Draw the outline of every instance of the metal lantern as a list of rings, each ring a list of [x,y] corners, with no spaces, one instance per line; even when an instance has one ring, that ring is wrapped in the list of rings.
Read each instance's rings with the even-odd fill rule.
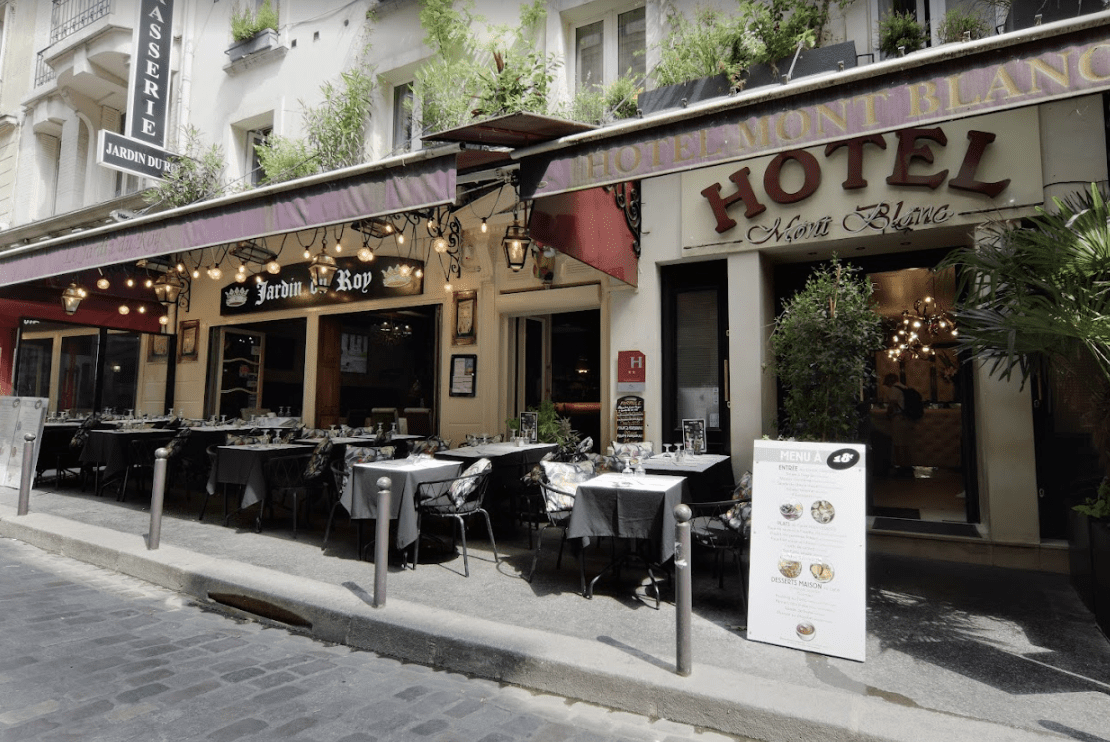
[[[507,228],[502,243],[505,251],[508,267],[515,272],[522,270],[525,264],[531,240],[528,229],[520,225],[514,218],[514,223]]]
[[[183,287],[180,279],[175,273],[166,273],[159,277],[154,283],[154,289],[157,300],[164,305],[171,305],[176,304],[181,291]]]
[[[77,310],[82,300],[86,296],[87,292],[74,281],[62,292],[61,299],[64,310],[67,315],[73,315]]]
[[[309,270],[315,290],[326,292],[330,285],[332,279],[337,270],[337,265],[334,258],[322,251],[321,253],[315,256],[310,263]]]

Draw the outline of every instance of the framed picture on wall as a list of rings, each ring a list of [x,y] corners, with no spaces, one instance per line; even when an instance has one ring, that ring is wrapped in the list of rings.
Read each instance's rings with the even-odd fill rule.
[[[519,413],[519,433],[527,442],[534,443],[538,442],[538,412],[533,411],[531,412],[523,412]]]
[[[164,361],[168,359],[169,354],[170,336],[161,334],[151,335],[148,359],[152,361]]]
[[[453,345],[473,345],[476,341],[477,299],[475,290],[455,293],[455,323]]]
[[[199,320],[187,320],[180,323],[179,342],[179,354],[180,360],[197,360],[198,356],[198,350]]]
[[[456,354],[451,357],[450,376],[450,397],[474,397],[476,389],[476,362],[477,356],[473,354]]]

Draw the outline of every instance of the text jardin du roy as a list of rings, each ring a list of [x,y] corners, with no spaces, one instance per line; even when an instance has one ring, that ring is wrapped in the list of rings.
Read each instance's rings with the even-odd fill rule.
[[[264,280],[257,284],[258,295],[253,305],[260,306],[269,300],[290,299],[300,296],[304,290],[304,285],[300,280],[284,281],[270,281]],[[348,269],[339,269],[333,278],[330,289],[336,292],[351,292],[366,293],[369,289],[373,279],[373,271],[354,272]],[[319,289],[313,284],[309,284],[309,290],[311,294],[326,293],[326,289]]]

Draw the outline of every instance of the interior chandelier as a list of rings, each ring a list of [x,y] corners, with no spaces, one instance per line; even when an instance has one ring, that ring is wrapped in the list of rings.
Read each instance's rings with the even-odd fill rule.
[[[958,336],[958,331],[950,314],[946,311],[939,309],[931,295],[914,301],[913,310],[907,309],[903,310],[901,320],[898,324],[891,338],[891,344],[886,351],[889,359],[899,362],[915,359],[932,359],[936,354],[934,343],[953,340]]]

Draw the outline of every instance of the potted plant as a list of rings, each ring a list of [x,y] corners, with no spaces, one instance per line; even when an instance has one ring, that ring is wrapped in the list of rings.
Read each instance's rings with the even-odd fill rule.
[[[771,339],[774,367],[783,392],[782,414],[779,424],[780,435],[811,441],[857,442],[863,440],[859,400],[861,387],[871,379],[874,353],[882,348],[881,317],[872,309],[872,287],[869,280],[834,256],[829,262],[814,269],[803,289],[790,299],[776,320]]]
[[[912,12],[908,11],[903,12],[893,11],[879,21],[879,50],[888,58],[896,57],[903,53],[907,54],[921,49],[925,46],[926,38],[925,29]]]
[[[947,10],[937,27],[937,35],[941,43],[947,43],[963,41],[965,37],[969,40],[981,39],[990,35],[992,30],[991,25],[977,13],[958,7]]]
[[[276,47],[278,43],[277,33],[279,21],[277,11],[273,8],[271,0],[265,0],[256,10],[237,4],[233,7],[231,23],[232,37],[234,42],[227,52],[232,62],[254,53]]]
[[[1066,393],[1059,403],[1079,411],[1106,474],[1110,474],[1110,324],[1105,321],[1110,304],[1106,289],[1107,267],[1110,256],[1109,205],[1096,184],[1091,184],[1090,191],[1055,200],[1053,210],[1043,208],[1020,229],[998,228],[994,239],[953,253],[941,264],[959,266],[961,301],[956,311],[962,347],[985,364],[991,375],[1006,380],[1017,374],[1023,384],[1035,375],[1042,380],[1060,379],[1058,387]],[[1110,494],[1104,481],[1097,496],[1075,509],[1087,517],[1096,613],[1104,632],[1110,632]]]
[[[755,57],[745,40],[753,39],[739,24],[739,20],[714,9],[701,8],[692,21],[679,12],[672,13],[668,19],[670,31],[660,48],[660,60],[650,75],[656,85],[655,89],[640,93],[638,103],[640,109],[646,113],[683,106],[689,103],[725,95],[742,84],[742,76]]]

